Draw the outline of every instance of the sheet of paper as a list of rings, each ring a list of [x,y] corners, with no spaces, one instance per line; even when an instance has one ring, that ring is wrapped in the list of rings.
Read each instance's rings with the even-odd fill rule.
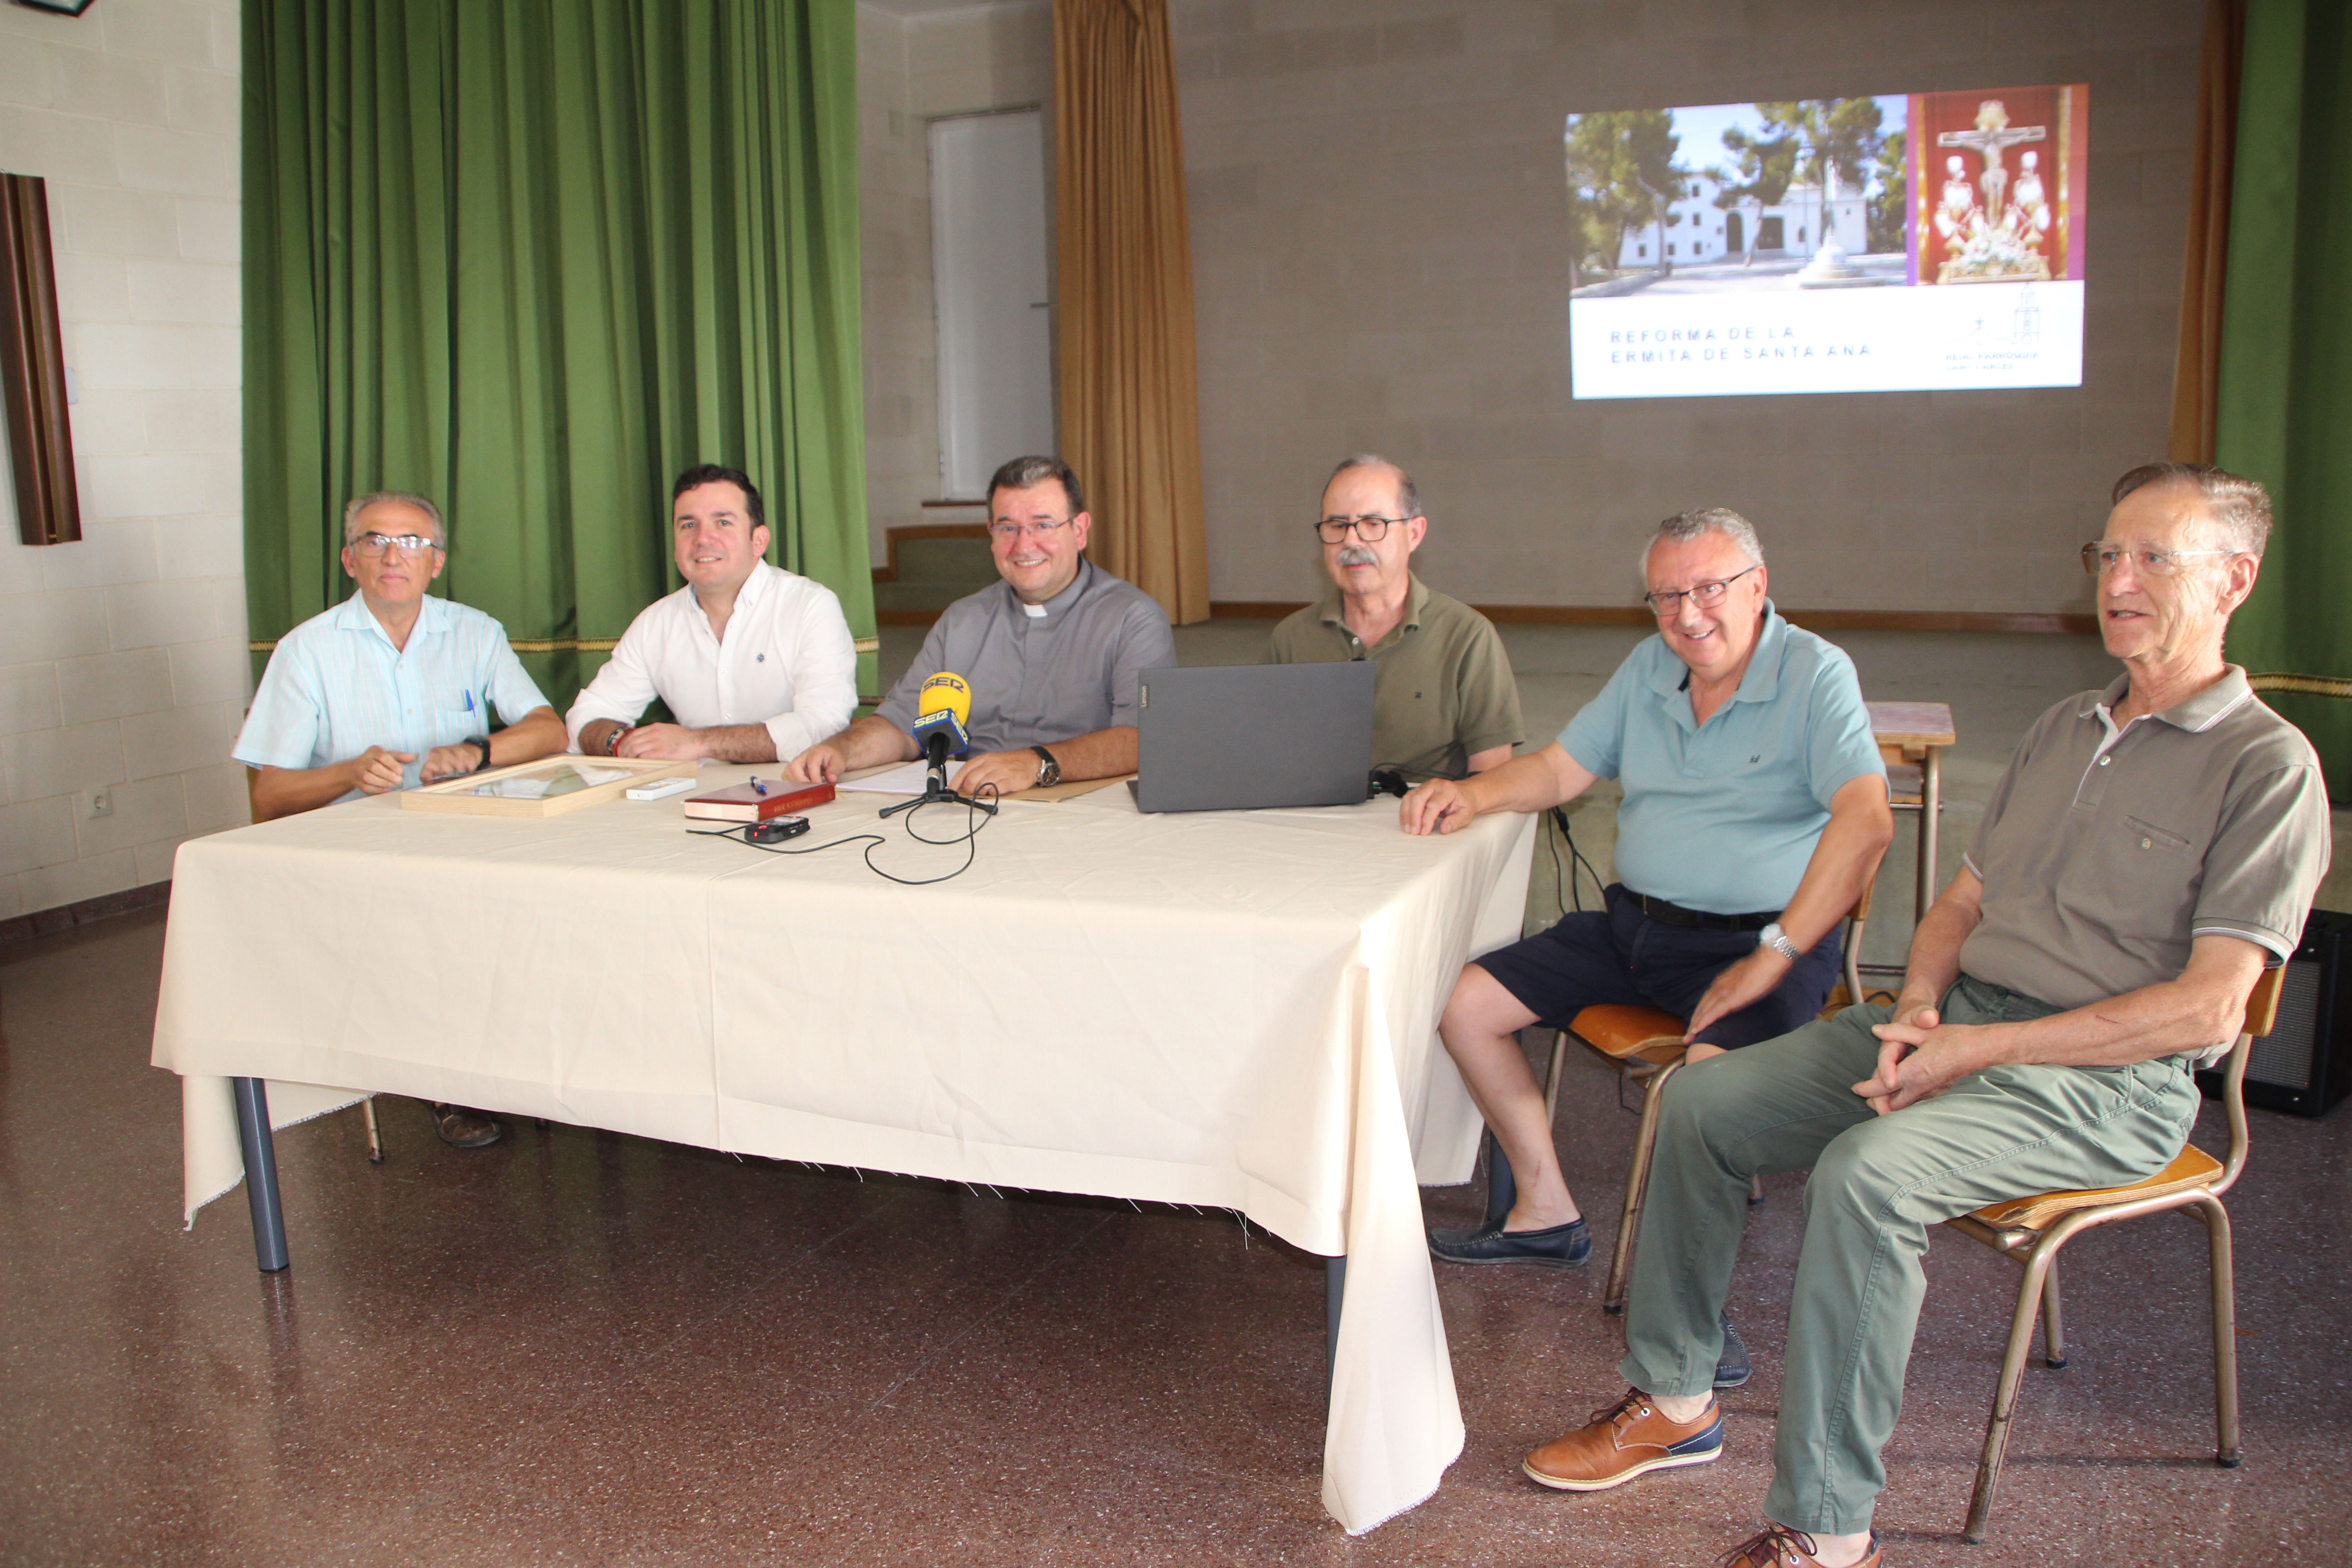
[[[861,791],[898,795],[917,795],[924,793],[927,769],[920,760],[904,763],[862,778],[843,781],[837,787],[843,791]],[[952,787],[964,764],[960,761],[950,761],[946,766],[946,780]]]

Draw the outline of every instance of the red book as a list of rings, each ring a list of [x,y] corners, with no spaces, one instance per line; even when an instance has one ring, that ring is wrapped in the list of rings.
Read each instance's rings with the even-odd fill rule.
[[[834,801],[836,788],[830,784],[794,788],[781,781],[761,781],[756,784],[749,783],[688,798],[682,803],[686,817],[754,823]]]

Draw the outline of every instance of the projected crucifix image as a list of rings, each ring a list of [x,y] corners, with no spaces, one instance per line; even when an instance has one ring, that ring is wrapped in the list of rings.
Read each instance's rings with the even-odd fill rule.
[[[1900,95],[1867,95],[1657,109],[1609,109],[1567,114],[1563,132],[1572,380],[1576,397],[1692,395],[2080,384],[2088,89],[2074,85]]]
[[[1937,147],[1969,149],[1982,161],[1982,172],[1972,186],[1965,177],[1966,161],[1958,153],[1947,158],[1948,181],[1932,223],[1948,255],[1941,258],[1935,281],[1942,284],[2009,280],[2048,280],[2053,275],[2042,247],[2051,235],[2053,216],[2035,151],[2023,152],[2013,190],[2004,162],[2004,151],[2021,144],[2046,141],[2050,131],[2043,125],[2014,126],[2001,100],[1987,99],[1979,104],[1972,129],[1938,132]]]

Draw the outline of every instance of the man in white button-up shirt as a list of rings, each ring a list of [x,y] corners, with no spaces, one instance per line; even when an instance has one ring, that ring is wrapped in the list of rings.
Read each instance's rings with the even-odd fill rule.
[[[856,652],[837,595],[822,584],[768,564],[763,558],[770,542],[759,490],[740,470],[704,464],[679,475],[672,493],[675,560],[687,585],[641,611],[565,718],[574,749],[591,754],[753,763],[789,758],[845,725],[856,704]],[[657,695],[678,721],[640,725],[635,721]]]

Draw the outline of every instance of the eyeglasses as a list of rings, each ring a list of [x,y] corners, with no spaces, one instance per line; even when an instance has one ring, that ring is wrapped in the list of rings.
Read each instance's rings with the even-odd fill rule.
[[[1712,608],[1723,602],[1732,584],[1759,568],[1752,566],[1729,578],[1698,583],[1685,590],[1664,590],[1644,594],[1643,599],[1656,616],[1665,617],[1677,614],[1685,596],[1701,608]]]
[[[987,530],[992,538],[1001,540],[1016,540],[1025,533],[1033,533],[1042,542],[1071,524],[1072,518],[1055,521],[1042,521],[1027,523],[993,521],[987,524]]]
[[[373,560],[380,558],[395,546],[404,553],[414,554],[442,549],[439,542],[427,536],[410,534],[394,536],[371,531],[362,534],[352,542],[351,548],[361,557]]]
[[[2193,558],[2233,555],[2241,552],[2224,549],[2179,551],[2159,551],[2144,547],[2127,548],[2099,543],[2085,543],[2080,554],[2085,572],[2095,576],[2114,568],[2126,556],[2130,557],[2136,572],[2147,576],[2166,577],[2175,576],[2183,569],[2179,563]]]
[[[1322,519],[1316,525],[1317,532],[1323,542],[1336,544],[1343,542],[1349,529],[1353,528],[1359,539],[1367,543],[1378,542],[1383,539],[1391,526],[1411,521],[1406,518],[1388,518],[1371,515],[1352,518],[1334,516]]]

